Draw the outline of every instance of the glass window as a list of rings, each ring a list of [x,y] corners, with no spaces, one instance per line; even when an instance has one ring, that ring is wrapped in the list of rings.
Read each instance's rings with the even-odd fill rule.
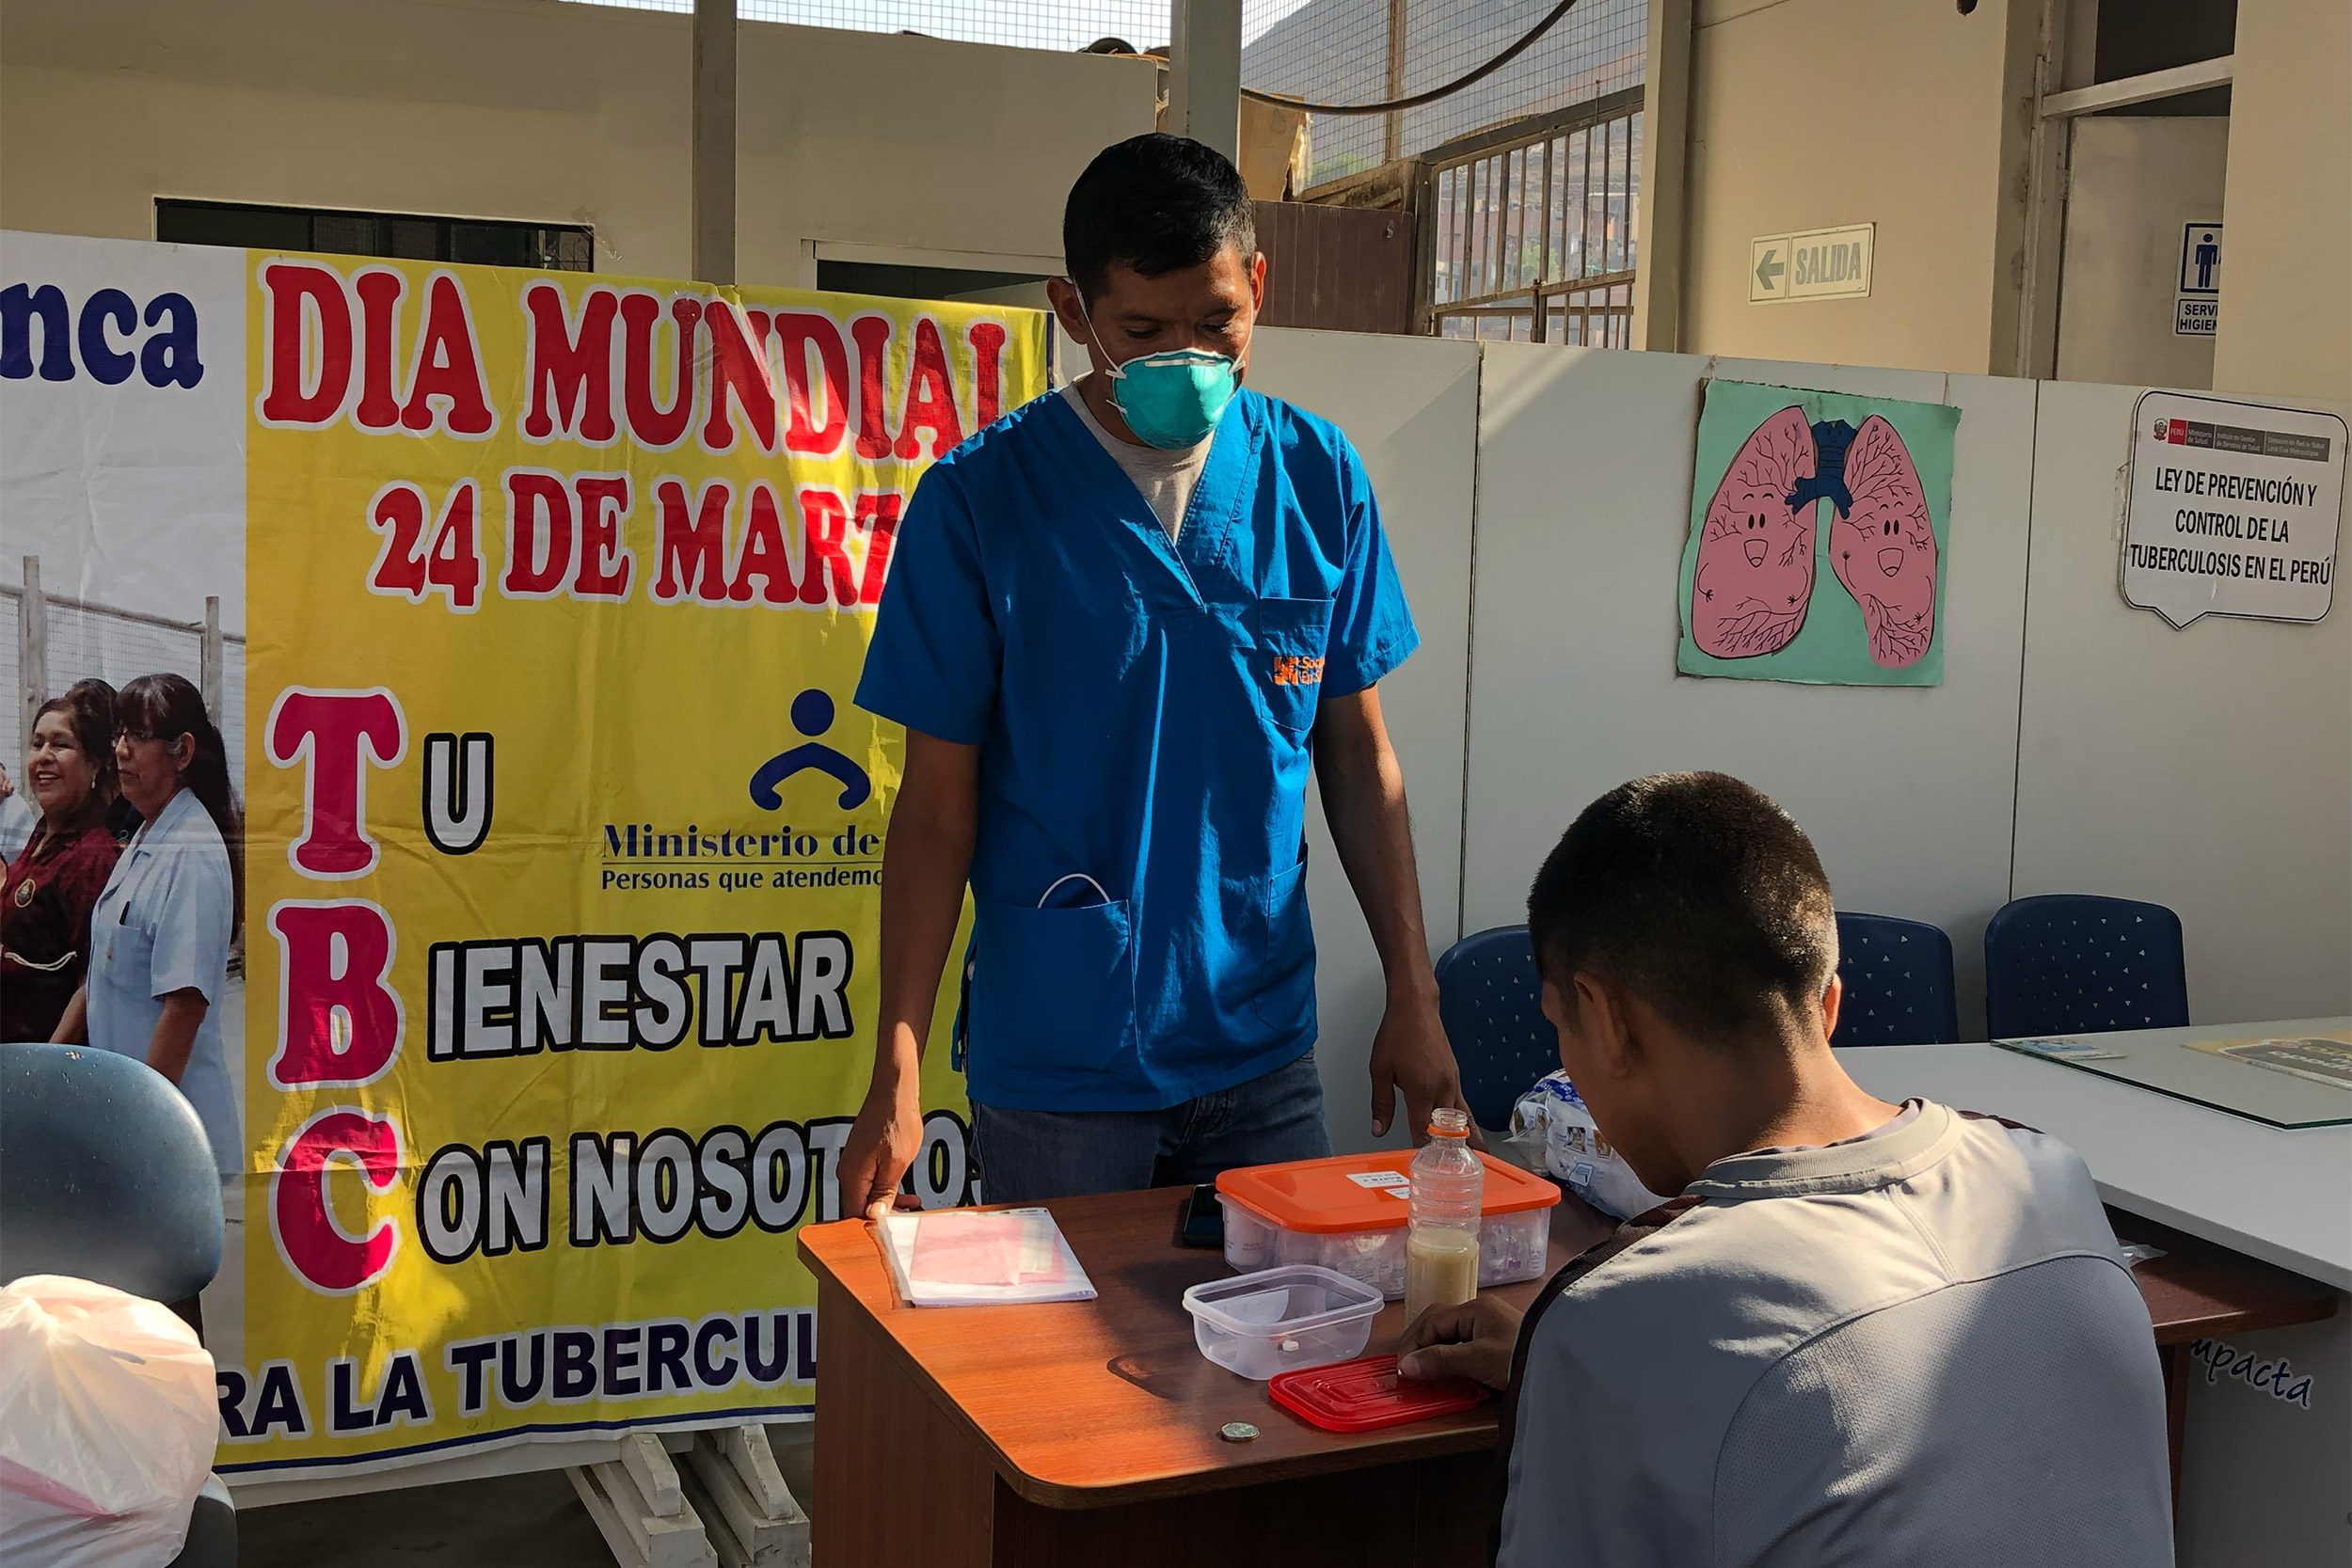
[[[1438,173],[1432,184],[1433,207],[1424,219],[1433,236],[1429,298],[1432,304],[1444,304],[1450,297],[1448,291],[1448,259],[1445,241],[1450,193],[1451,170],[1442,170]]]
[[[155,201],[155,234],[158,241],[359,256],[592,271],[594,263],[594,232],[586,227],[160,198]]]
[[[1545,276],[1546,281],[1556,281],[1565,276],[1565,259],[1566,252],[1566,227],[1564,210],[1568,141],[1564,137],[1554,139],[1548,148],[1549,184],[1547,211],[1548,261]]]
[[[1486,274],[1487,236],[1489,222],[1487,193],[1488,163],[1483,159],[1471,166],[1471,198],[1467,210],[1467,230],[1468,261],[1465,290],[1459,297],[1473,297],[1491,292]]]
[[[1615,120],[1609,125],[1609,155],[1607,224],[1609,237],[1606,270],[1610,272],[1621,271],[1626,267],[1625,232],[1627,214],[1629,126],[1626,120]]]
[[[1589,131],[1580,129],[1569,137],[1569,165],[1565,190],[1565,261],[1562,277],[1580,277],[1585,270],[1585,193],[1589,164],[1588,153]]]
[[[1633,199],[1639,185],[1642,158],[1644,114],[1637,109],[1630,118],[1629,166],[1632,172],[1632,178],[1628,189],[1626,241],[1624,266],[1629,270],[1638,266],[1638,200]]]
[[[1523,150],[1514,150],[1504,159],[1504,197],[1502,214],[1502,244],[1500,249],[1501,274],[1498,287],[1509,288],[1518,286],[1521,280],[1520,274],[1525,161]]]
[[[1609,271],[1607,259],[1609,213],[1609,163],[1610,125],[1594,126],[1589,146],[1590,164],[1586,190],[1586,222],[1585,272],[1588,276]]]

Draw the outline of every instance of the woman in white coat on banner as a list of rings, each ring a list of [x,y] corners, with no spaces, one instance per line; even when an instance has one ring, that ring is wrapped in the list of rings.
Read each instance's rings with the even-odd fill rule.
[[[240,1118],[219,1020],[230,951],[242,916],[242,819],[231,786],[223,742],[196,687],[180,674],[140,676],[123,688],[117,700],[115,743],[120,792],[145,821],[122,852],[93,911],[88,976],[54,1037],[139,1058],[174,1084],[193,1107],[208,1137],[231,1220],[242,1213],[233,1179],[245,1162]],[[200,1316],[192,1301],[172,1305],[201,1330]]]

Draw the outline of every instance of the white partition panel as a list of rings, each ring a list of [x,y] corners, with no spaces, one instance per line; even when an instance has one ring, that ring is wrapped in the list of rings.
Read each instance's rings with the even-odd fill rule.
[[[2122,486],[2137,388],[2049,382],[2041,388],[2015,844],[2015,895],[2088,892],[2166,903],[2183,919],[2192,1020],[2203,1023],[2352,1013],[2352,603],[2340,584],[2334,608],[2315,626],[2204,617],[2183,630],[2122,602],[2117,584]]]
[[[1478,401],[1478,356],[1475,344],[1439,340],[1264,328],[1253,340],[1248,384],[1335,421],[1361,452],[1378,496],[1389,540],[1422,641],[1419,650],[1380,686],[1382,705],[1409,794],[1425,924],[1434,957],[1455,939],[1458,904],[1472,512]],[[1337,858],[1319,808],[1310,800],[1310,902],[1318,947],[1319,1059],[1335,1148],[1371,1148],[1368,1058],[1385,999],[1382,972],[1364,920]],[[1402,1107],[1388,1142],[1404,1138]]]
[[[1715,768],[1745,778],[1788,807],[1816,842],[1842,907],[1931,921],[1952,935],[1964,1036],[1981,1030],[1981,927],[2007,897],[2035,388],[2030,382],[1919,372],[1487,343],[1482,397],[1464,880],[1464,930],[1523,920],[1525,892],[1543,857],[1582,805],[1623,780],[1665,769]],[[1700,387],[1710,376],[1952,404],[1961,407],[1948,532],[1945,684],[1935,688],[1813,687],[1677,675],[1677,574],[1688,525]]]

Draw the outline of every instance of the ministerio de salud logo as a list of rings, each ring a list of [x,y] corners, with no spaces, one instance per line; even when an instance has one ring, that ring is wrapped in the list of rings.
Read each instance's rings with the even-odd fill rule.
[[[878,885],[882,823],[775,821],[771,819],[726,824],[604,823],[601,885],[606,891],[642,891],[715,886],[726,891],[760,886],[786,888]],[[801,689],[787,708],[796,741],[758,764],[746,782],[750,801],[763,813],[787,812],[787,784],[813,772],[839,788],[824,792],[835,811],[852,813],[873,800],[871,775],[848,753],[824,741],[838,716],[834,698],[820,688]],[[812,797],[799,793],[804,806]]]

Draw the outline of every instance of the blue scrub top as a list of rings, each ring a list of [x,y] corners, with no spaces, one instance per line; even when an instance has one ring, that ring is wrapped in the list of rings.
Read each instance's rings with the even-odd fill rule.
[[[1315,1040],[1313,947],[1304,887],[1303,800],[1318,700],[1362,690],[1400,663],[1419,642],[1359,458],[1331,423],[1244,388],[1222,417],[1176,542],[1062,396],[1040,397],[967,441],[924,474],[902,522],[856,700],[866,709],[932,736],[980,747],[977,831],[970,875],[976,911],[964,1016],[970,1098],[987,1105],[1037,1110],[1154,1110],[1245,1082],[1295,1059]]]

